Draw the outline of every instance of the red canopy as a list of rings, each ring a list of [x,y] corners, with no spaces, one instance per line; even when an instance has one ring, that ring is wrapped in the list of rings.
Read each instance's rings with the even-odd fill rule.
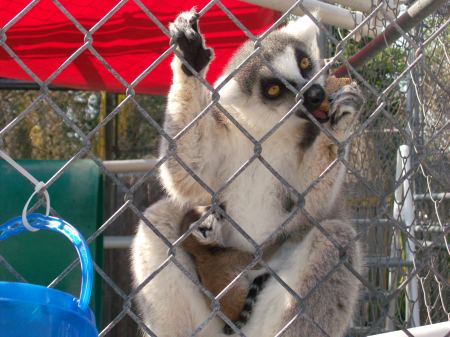
[[[128,83],[132,82],[159,57],[169,48],[169,39],[137,4],[142,3],[166,28],[179,12],[188,10],[194,6],[200,11],[210,0],[173,0],[169,1],[153,0],[128,1],[122,6],[103,24],[99,21],[116,6],[118,1],[70,0],[59,0],[66,10],[84,29],[89,30],[96,25],[100,25],[92,35],[93,41],[92,46],[104,60],[110,66]],[[6,30],[6,46],[0,49],[0,77],[30,81],[34,80],[17,63],[7,51],[9,47],[20,59],[40,80],[44,81],[83,45],[85,36],[51,0],[43,0],[38,2],[22,17]],[[206,37],[207,45],[214,48],[216,57],[211,66],[208,76],[210,83],[215,80],[236,47],[246,39],[245,35],[218,5],[214,4],[200,20],[201,28]],[[85,49],[51,81],[51,85],[93,90],[125,91],[124,87],[90,51]],[[222,0],[221,3],[252,33],[257,34],[268,28],[277,18],[276,12],[234,0]],[[170,54],[135,87],[136,92],[154,94],[165,94],[169,87],[171,74],[169,66],[172,54]],[[0,0],[0,26],[4,27],[9,21],[29,4],[30,0]]]

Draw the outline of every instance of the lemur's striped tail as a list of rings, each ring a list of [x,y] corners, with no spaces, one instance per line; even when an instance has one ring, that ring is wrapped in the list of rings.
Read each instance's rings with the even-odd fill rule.
[[[255,278],[250,287],[245,302],[244,306],[241,312],[237,321],[233,322],[239,329],[243,327],[248,321],[251,315],[251,313],[256,302],[258,294],[260,293],[266,281],[270,278],[270,274],[268,273],[262,275]],[[230,325],[226,324],[223,331],[227,335],[231,335],[235,333],[233,329]]]

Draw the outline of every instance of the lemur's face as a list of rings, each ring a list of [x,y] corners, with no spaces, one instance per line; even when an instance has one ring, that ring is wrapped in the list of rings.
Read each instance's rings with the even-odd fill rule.
[[[225,105],[231,106],[243,114],[251,124],[271,127],[295,106],[296,100],[296,95],[300,89],[314,77],[320,68],[320,63],[315,30],[303,29],[299,32],[292,33],[293,29],[298,29],[298,25],[293,27],[289,25],[268,35],[261,43],[260,52],[253,55],[247,61],[226,85],[219,92],[221,96],[221,101]],[[305,108],[311,112],[316,110],[325,97],[323,87],[323,77],[314,80],[314,84],[303,95]],[[228,74],[240,65],[255,50],[253,42],[249,41],[240,48],[231,61],[224,74]],[[308,118],[299,106],[294,112],[297,117],[303,119]],[[327,116],[315,115],[321,122]]]

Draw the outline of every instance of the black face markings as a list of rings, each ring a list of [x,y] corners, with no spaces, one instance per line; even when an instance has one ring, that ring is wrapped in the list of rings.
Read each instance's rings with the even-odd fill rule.
[[[282,97],[285,93],[287,89],[280,79],[276,78],[262,78],[260,82],[261,84],[261,93],[263,97],[270,100],[274,100]]]
[[[304,100],[303,104],[304,108],[314,116],[319,123],[324,123],[328,121],[329,117],[326,112],[322,112],[318,109],[320,105],[325,98],[326,94],[324,89],[320,84],[314,83],[304,94]],[[296,115],[301,118],[305,119],[309,121],[310,119],[304,111],[303,109],[299,109],[296,111]]]
[[[273,77],[267,77],[260,80],[260,85],[261,93],[262,97],[272,101],[284,97],[286,94],[291,93],[293,94],[279,78]],[[287,81],[291,86],[295,87],[297,86],[295,82]]]
[[[290,213],[293,209],[295,205],[295,202],[292,197],[288,194],[289,195],[284,196],[282,200],[282,206],[284,211],[288,213]]]
[[[305,107],[309,112],[313,112],[315,110],[319,108],[319,107],[326,97],[326,94],[324,88],[320,85],[316,83],[309,88],[309,90],[308,88],[304,94],[304,103],[303,103]]]
[[[295,48],[295,55],[299,69],[300,72],[305,79],[312,77],[313,73],[313,61],[308,53],[299,48]]]
[[[298,64],[300,68],[300,69],[305,71],[311,68],[312,66],[312,64],[310,58],[306,57],[304,57],[299,60],[298,59]]]
[[[300,148],[304,150],[308,148],[313,144],[320,132],[320,129],[315,124],[310,121],[308,121],[304,126],[302,137],[299,144]]]
[[[276,98],[281,94],[282,90],[281,86],[278,84],[271,84],[265,91],[265,96],[266,94],[268,98]]]
[[[291,86],[300,90],[298,83],[284,79],[284,81],[274,75],[273,77],[263,77],[259,80],[261,96],[265,99],[272,101],[276,100],[285,96],[286,94],[292,92],[284,85],[286,80]],[[295,56],[297,63],[298,69],[304,79],[308,79],[312,77],[314,73],[314,62],[306,52],[302,48],[302,43],[298,43],[294,46],[295,52]],[[317,108],[323,100],[325,94],[323,89],[320,85],[316,84],[305,93],[305,102],[304,104],[307,110],[311,112]],[[315,97],[318,95],[312,95],[312,97],[306,97],[313,92],[317,93],[320,91],[322,97]]]
[[[260,82],[259,78],[261,73],[261,69],[265,68],[266,63],[271,63],[276,56],[284,52],[288,46],[308,56],[304,51],[308,49],[303,42],[297,38],[281,31],[274,31],[262,40],[260,52],[256,54],[253,41],[248,41],[241,46],[232,58],[226,67],[225,74],[235,70],[239,65],[240,69],[234,77],[239,84],[242,91],[247,95],[251,95],[255,86],[259,86]],[[309,76],[313,75],[314,65],[311,70],[305,71],[302,76],[308,75]],[[253,52],[253,56],[247,61],[246,60]],[[313,66],[315,60],[311,60]],[[245,61],[245,65],[240,65]]]

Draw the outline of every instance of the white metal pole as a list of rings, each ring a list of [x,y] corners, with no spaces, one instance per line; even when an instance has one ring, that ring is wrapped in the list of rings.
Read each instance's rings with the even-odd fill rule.
[[[352,11],[326,3],[316,0],[303,0],[301,3],[304,8],[313,13],[317,13],[323,22],[327,24],[346,29],[351,30],[364,20],[364,15],[360,12]],[[244,0],[247,2],[279,11],[284,12],[297,2],[296,0]],[[292,13],[298,15],[302,15],[305,13],[298,7]],[[367,35],[368,30],[366,26],[365,32]],[[364,34],[363,30],[362,34]]]
[[[361,11],[366,13],[370,13],[373,8],[372,3],[374,2],[371,0],[323,0],[326,2],[330,4],[335,3],[340,4],[346,7],[348,7],[354,10]]]
[[[402,202],[403,196],[403,183],[396,188],[394,193],[393,212],[393,219],[398,221],[400,218],[400,206]],[[400,253],[401,245],[400,234],[397,228],[393,228],[393,235],[391,243],[390,258],[397,258],[401,256]],[[388,309],[388,313],[386,317],[385,325],[385,329],[389,331],[394,328],[393,320],[389,318],[395,316],[396,308],[396,300],[394,297],[389,304]],[[395,289],[399,274],[397,269],[389,268],[388,275],[388,290],[391,291]],[[403,162],[401,157],[400,150],[397,150],[396,157],[396,167],[395,180],[396,182],[400,180],[403,174]]]
[[[378,0],[325,0],[325,2],[330,3],[336,3],[352,9],[353,10],[360,11],[366,13],[371,13],[374,7],[378,4]],[[386,8],[397,8],[398,5],[400,1],[396,0],[389,0],[386,4]]]
[[[157,162],[157,158],[150,158],[152,159],[147,159],[125,160],[119,160],[103,161],[103,166],[111,172],[116,173],[124,173],[141,172],[145,172],[151,170],[155,166]]]
[[[408,329],[408,331],[412,336],[417,337],[445,337],[449,335],[450,329],[450,321],[439,323],[428,325],[422,326]],[[368,336],[369,337],[407,337],[408,335],[402,330],[395,331],[376,335]]]
[[[106,249],[129,249],[131,245],[133,238],[133,236],[104,236],[103,241],[103,248]]]
[[[410,238],[415,236],[414,227],[414,205],[412,189],[409,178],[406,178],[403,182],[403,203],[400,211],[400,215],[406,227],[409,234],[406,244],[406,252],[407,260],[413,261],[416,249],[414,241]],[[411,320],[411,327],[420,326],[420,317],[418,287],[418,282],[417,277],[413,277],[409,282],[406,288],[407,297],[406,300],[406,309],[410,316],[406,318]],[[403,165],[402,175],[407,174],[411,172],[411,158],[410,147],[407,145],[401,145],[399,151]]]

